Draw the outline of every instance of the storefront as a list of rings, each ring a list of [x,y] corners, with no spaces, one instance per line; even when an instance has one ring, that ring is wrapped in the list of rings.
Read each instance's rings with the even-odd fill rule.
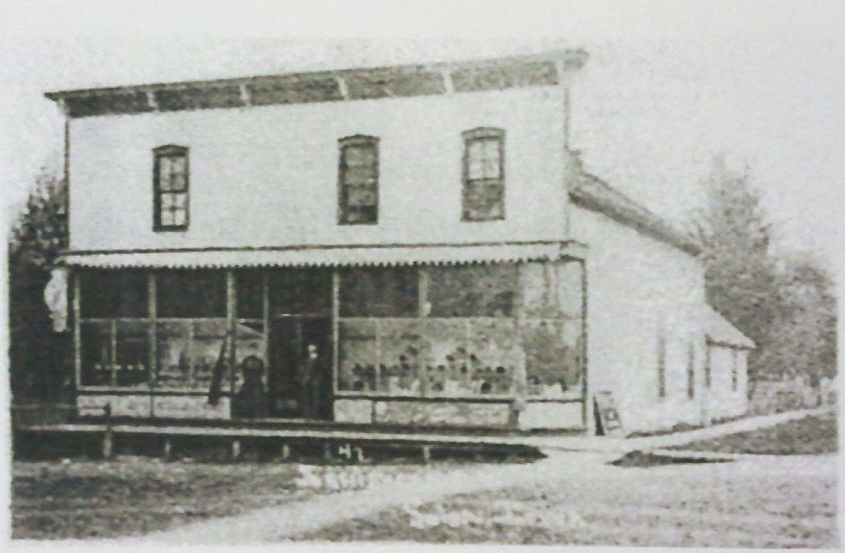
[[[249,416],[297,419],[325,419],[344,423],[539,428],[584,428],[586,414],[585,279],[583,260],[561,257],[547,260],[377,266],[270,267],[242,269],[77,268],[74,272],[74,316],[78,402],[82,412],[110,403],[114,416],[206,418],[243,418]],[[243,364],[246,358],[260,359],[263,405],[258,411],[244,392]]]

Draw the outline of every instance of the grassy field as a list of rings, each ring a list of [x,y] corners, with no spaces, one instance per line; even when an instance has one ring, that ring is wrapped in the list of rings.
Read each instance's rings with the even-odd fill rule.
[[[306,502],[316,496],[359,490],[433,470],[449,470],[448,464],[438,463],[433,466],[425,466],[398,458],[395,464],[374,464],[353,466],[271,462],[216,463],[188,461],[164,462],[152,457],[121,456],[115,460],[106,462],[81,458],[66,460],[14,461],[12,468],[12,535],[14,539],[64,539],[107,538],[141,535],[198,521],[230,516],[256,509]]]
[[[767,454],[776,455],[806,455],[832,453],[838,452],[838,431],[835,411],[816,416],[811,416],[771,427],[750,432],[745,432],[708,440],[699,441],[675,447],[675,449],[729,453]]]
[[[141,534],[196,520],[231,515],[251,509],[302,499],[302,494],[297,494],[295,483],[300,474],[293,464],[263,465],[163,463],[147,458],[130,458],[115,462],[77,461],[68,462],[54,461],[13,462],[12,499],[13,538],[46,538],[50,539],[104,537]]]

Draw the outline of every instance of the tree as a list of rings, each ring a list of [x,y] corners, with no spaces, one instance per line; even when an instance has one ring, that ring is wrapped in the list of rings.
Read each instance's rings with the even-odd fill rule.
[[[43,298],[43,291],[50,277],[50,272],[61,250],[67,247],[68,232],[65,212],[67,189],[65,182],[42,170],[28,198],[25,209],[14,225],[9,236],[9,286],[10,372],[13,395],[17,401],[22,396],[47,396],[61,388],[61,379],[68,375],[61,370],[68,370],[69,337],[53,333],[51,320]]]
[[[704,248],[706,295],[709,303],[742,331],[756,342],[758,348],[749,356],[749,379],[752,391],[754,382],[765,379],[784,379],[799,376],[806,377],[810,384],[816,385],[822,377],[835,375],[836,335],[836,308],[832,280],[818,261],[805,254],[789,256],[772,252],[770,248],[772,229],[762,205],[763,195],[754,187],[747,167],[741,171],[728,169],[724,157],[716,156],[710,175],[706,178],[707,205],[694,217],[695,231]]]

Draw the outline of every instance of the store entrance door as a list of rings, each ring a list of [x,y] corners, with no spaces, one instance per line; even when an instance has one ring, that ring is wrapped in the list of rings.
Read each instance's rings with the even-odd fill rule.
[[[276,417],[330,420],[332,416],[332,397],[331,374],[333,348],[331,341],[331,319],[322,316],[288,315],[275,319],[271,324],[268,381],[268,403],[270,415]]]

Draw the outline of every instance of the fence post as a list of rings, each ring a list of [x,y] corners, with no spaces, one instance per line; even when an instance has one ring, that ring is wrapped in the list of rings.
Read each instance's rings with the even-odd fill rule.
[[[109,402],[104,407],[105,429],[102,442],[102,455],[104,459],[111,459],[113,452],[113,435],[111,415],[112,410]]]
[[[163,445],[163,459],[166,461],[170,461],[172,458],[172,439],[169,437],[165,437]]]

